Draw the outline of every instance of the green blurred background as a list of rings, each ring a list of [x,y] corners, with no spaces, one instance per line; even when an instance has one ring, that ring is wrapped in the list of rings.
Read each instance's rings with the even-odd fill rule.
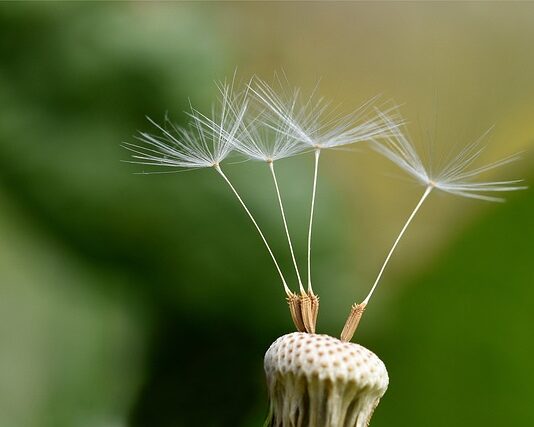
[[[139,130],[152,131],[144,116],[161,120],[167,111],[178,122],[184,122],[188,98],[205,110],[215,95],[213,81],[232,75],[236,67],[243,78],[255,73],[266,78],[283,68],[291,82],[309,89],[321,77],[321,93],[349,110],[377,93],[402,104],[412,136],[423,144],[434,143],[446,151],[472,141],[493,124],[484,161],[524,150],[523,160],[491,174],[490,179],[533,178],[534,102],[534,4],[530,3],[216,3],[0,4],[0,427],[260,426],[268,409],[261,362],[264,352],[276,337],[293,330],[274,268],[247,218],[222,182],[209,170],[173,175],[134,175],[141,167],[120,162],[129,154],[119,147]],[[533,196],[529,190],[510,195],[506,204],[490,204],[434,193],[403,240],[361,325],[356,340],[376,352],[388,365],[391,386],[375,415],[372,426],[534,426],[532,382],[534,353]],[[383,257],[422,190],[384,160],[364,149],[353,152],[327,152],[321,165],[313,256],[315,281],[322,303],[318,331],[338,335],[351,303],[364,297]],[[267,169],[259,163],[229,165],[226,169],[256,213],[290,275],[290,264]],[[303,156],[278,163],[298,255],[304,266],[307,213],[311,187],[312,157]]]

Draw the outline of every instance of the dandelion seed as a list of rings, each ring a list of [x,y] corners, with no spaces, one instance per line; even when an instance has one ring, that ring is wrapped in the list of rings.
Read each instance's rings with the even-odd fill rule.
[[[189,114],[191,122],[187,128],[181,127],[173,124],[166,117],[165,126],[161,126],[149,119],[162,134],[158,136],[142,132],[138,138],[142,145],[127,143],[122,145],[133,153],[134,163],[156,166],[164,166],[189,169],[212,168],[221,176],[228,185],[249,217],[259,234],[271,257],[282,282],[286,295],[290,298],[293,294],[290,290],[275,256],[265,236],[254,217],[235,187],[221,168],[221,162],[227,158],[234,148],[233,141],[241,127],[247,107],[246,97],[241,94],[235,95],[233,91],[233,81],[230,85],[224,82],[218,85],[221,96],[218,108],[212,108],[211,118],[192,108]]]
[[[517,160],[519,156],[515,155],[507,157],[495,162],[473,169],[468,169],[481,154],[484,148],[480,146],[480,139],[464,148],[447,164],[437,172],[430,171],[423,163],[413,146],[396,123],[384,113],[379,113],[383,121],[389,129],[387,136],[373,144],[374,149],[389,159],[419,182],[425,186],[424,192],[396,238],[382,265],[370,291],[362,303],[353,305],[346,323],[341,335],[342,340],[350,341],[358,325],[360,319],[381,278],[390,259],[403,235],[432,190],[436,189],[459,196],[497,202],[505,201],[503,198],[485,195],[484,192],[504,192],[522,190],[528,187],[518,185],[522,180],[476,182],[471,181],[481,174]]]
[[[300,290],[301,292],[305,292],[303,286],[292,242],[289,231],[281,194],[274,166],[274,162],[280,159],[292,156],[301,152],[306,147],[298,141],[284,133],[275,132],[271,129],[261,129],[256,126],[257,119],[244,126],[239,136],[233,139],[232,143],[235,149],[250,159],[263,161],[268,164],[276,191],[278,202],[289,247]]]
[[[312,315],[311,302],[305,291],[298,266],[285,212],[280,189],[274,166],[275,161],[298,154],[305,150],[306,146],[287,132],[275,130],[267,126],[262,126],[261,118],[264,114],[263,110],[256,117],[245,124],[237,137],[232,139],[232,144],[236,150],[251,160],[263,161],[268,164],[276,192],[278,203],[291,256],[298,282],[300,296],[294,294],[288,295],[288,301],[293,319],[299,331],[315,332],[315,322],[317,309],[314,316]]]
[[[308,312],[308,322],[314,330],[318,312],[319,298],[313,291],[311,269],[311,244],[320,154],[322,149],[332,149],[377,137],[383,134],[386,129],[383,122],[370,117],[370,107],[376,101],[377,97],[373,98],[351,113],[344,115],[338,114],[324,98],[317,97],[314,90],[308,98],[303,97],[299,89],[294,89],[290,94],[279,95],[271,86],[261,79],[255,78],[254,85],[250,85],[250,90],[267,109],[270,114],[265,121],[266,125],[285,137],[298,142],[314,150],[314,167],[312,193],[308,230],[307,249],[307,293],[301,289],[302,303],[309,307],[304,311]],[[284,85],[280,84],[282,91]]]
[[[305,98],[298,89],[294,89],[289,95],[281,96],[274,89],[261,79],[256,78],[255,83],[250,89],[256,96],[271,112],[272,119],[269,125],[281,133],[290,136],[306,145],[315,151],[315,158],[314,175],[308,244],[308,251],[311,245],[311,226],[313,222],[313,218],[320,151],[323,149],[334,148],[367,140],[380,135],[384,132],[385,128],[382,122],[371,118],[369,114],[370,107],[378,97],[373,98],[351,113],[346,115],[339,115],[324,98],[317,97],[314,91],[309,97]],[[310,265],[308,271],[308,280],[309,290],[311,290]],[[310,262],[311,255],[308,254],[308,265]]]

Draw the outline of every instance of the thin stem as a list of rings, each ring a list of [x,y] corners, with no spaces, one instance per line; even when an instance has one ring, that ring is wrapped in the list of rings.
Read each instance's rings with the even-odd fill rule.
[[[216,171],[220,174],[229,186],[250,218],[256,228],[264,243],[273,261],[282,281],[285,291],[288,296],[292,294],[288,287],[285,279],[277,261],[264,235],[256,221],[244,202],[235,188],[231,183],[227,176],[223,173],[222,169],[218,165],[214,166]]]
[[[315,149],[315,161],[314,174],[312,196],[309,225],[308,236],[308,257],[307,261],[308,275],[308,293],[313,294],[311,274],[311,248],[312,230],[313,220],[315,201],[317,181],[319,160],[320,154],[320,148]]]
[[[293,262],[298,280],[299,284],[300,292],[304,294],[305,292],[302,283],[301,277],[298,268],[288,228],[284,210],[282,201],[277,180],[274,168],[273,162],[272,161],[268,163],[271,171],[275,186],[279,203],[281,213],[289,246]]]
[[[385,269],[388,262],[401,238],[425,200],[433,189],[433,185],[428,185],[425,190],[421,198],[416,206],[407,220],[389,252],[383,264],[371,290],[365,299],[362,303],[363,304],[367,305],[373,293],[376,288]]]

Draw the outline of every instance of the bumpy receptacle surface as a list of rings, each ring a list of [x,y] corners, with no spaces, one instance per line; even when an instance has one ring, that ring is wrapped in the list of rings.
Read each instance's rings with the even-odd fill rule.
[[[270,398],[270,417],[269,426],[274,427],[362,427],[367,426],[374,410],[387,388],[389,380],[385,365],[375,354],[360,345],[343,341],[326,335],[310,334],[297,332],[282,336],[273,343],[266,353],[264,363]]]

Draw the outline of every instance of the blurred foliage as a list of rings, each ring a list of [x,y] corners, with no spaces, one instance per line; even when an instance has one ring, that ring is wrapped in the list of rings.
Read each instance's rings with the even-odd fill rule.
[[[396,56],[377,55],[373,43],[366,47],[369,63],[345,55],[351,41],[343,31],[365,31],[382,18],[396,21],[397,13],[364,13],[370,24],[353,26],[344,4],[327,10],[327,24],[307,38],[297,32],[324,16],[324,5],[316,5],[304,14],[298,6],[134,3],[122,4],[1,4],[0,14],[0,427],[260,426],[266,407],[261,356],[272,340],[292,328],[275,271],[245,215],[217,176],[208,170],[174,175],[135,175],[142,167],[121,162],[128,157],[119,142],[133,139],[136,130],[152,130],[145,116],[160,120],[167,111],[178,122],[184,122],[189,96],[200,109],[207,109],[215,91],[212,81],[231,74],[235,68],[269,71],[286,66],[308,83],[318,71],[338,70],[340,78],[329,78],[355,99],[373,94],[393,75],[411,90],[421,83],[411,68],[402,69],[401,51],[412,61],[415,49],[410,38],[428,40],[409,32],[404,52],[395,33],[376,41],[398,52]],[[443,219],[438,196],[424,211],[396,265],[425,265],[420,279],[404,272],[404,286],[381,294],[365,319],[358,339],[382,357],[391,372],[391,388],[376,414],[375,425],[449,425],[473,425],[532,424],[527,384],[534,379],[528,367],[534,347],[531,342],[532,313],[526,305],[532,297],[532,277],[528,262],[532,255],[532,192],[515,195],[509,205],[488,207],[479,219],[462,207],[463,226]],[[319,331],[336,334],[356,292],[364,292],[376,265],[411,200],[391,182],[368,178],[378,163],[363,156],[326,153],[319,186],[314,255],[315,280],[322,299]],[[267,169],[258,163],[228,165],[227,171],[261,221],[287,272],[291,267]],[[278,165],[295,245],[304,249],[312,158],[304,156]],[[503,152],[531,140],[530,102],[524,102],[504,117],[515,132],[498,137]],[[516,88],[498,88],[500,112],[531,91],[531,87]],[[464,104],[485,105],[480,117],[492,106],[475,97]],[[324,58],[343,58],[341,68]],[[388,286],[394,281],[396,266],[392,263]],[[473,110],[455,112],[473,118]],[[454,88],[466,90],[470,79]],[[515,63],[525,76],[529,68]],[[498,71],[486,77],[492,85]],[[521,39],[511,30],[510,40]],[[441,253],[433,262],[430,253]]]

